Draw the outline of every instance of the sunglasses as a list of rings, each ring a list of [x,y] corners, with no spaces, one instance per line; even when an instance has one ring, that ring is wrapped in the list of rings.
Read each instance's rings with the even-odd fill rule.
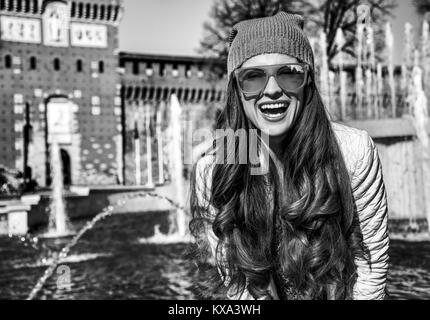
[[[235,75],[239,88],[242,92],[246,100],[261,97],[265,89],[270,78],[273,76],[279,86],[286,94],[295,96],[299,98],[303,96],[304,87],[308,84],[309,78],[309,65],[302,63],[290,63],[286,64],[281,64],[243,68],[235,69]]]

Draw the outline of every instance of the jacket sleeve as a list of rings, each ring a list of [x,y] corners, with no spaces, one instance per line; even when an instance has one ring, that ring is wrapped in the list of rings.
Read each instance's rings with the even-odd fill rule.
[[[356,207],[359,223],[363,238],[364,245],[369,254],[369,262],[360,258],[356,258],[357,271],[357,280],[353,292],[353,298],[358,300],[377,299],[384,299],[385,293],[386,280],[388,269],[388,253],[389,241],[387,223],[387,204],[385,187],[383,181],[382,168],[377,150],[373,141],[367,132],[363,131],[360,140],[360,147],[358,151],[359,155],[352,181],[352,189]]]

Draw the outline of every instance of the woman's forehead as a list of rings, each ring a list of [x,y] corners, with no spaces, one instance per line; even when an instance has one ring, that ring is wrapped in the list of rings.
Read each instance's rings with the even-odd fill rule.
[[[264,53],[266,54],[262,54],[254,56],[245,61],[242,65],[242,67],[250,67],[257,66],[272,65],[276,64],[293,63],[297,63],[298,61],[296,58],[285,54],[273,53]]]

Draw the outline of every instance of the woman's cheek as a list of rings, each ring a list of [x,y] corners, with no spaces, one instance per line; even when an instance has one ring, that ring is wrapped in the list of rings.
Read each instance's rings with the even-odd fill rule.
[[[247,117],[254,125],[258,127],[256,116],[255,99],[249,100],[242,99],[242,104],[244,108],[244,112]]]

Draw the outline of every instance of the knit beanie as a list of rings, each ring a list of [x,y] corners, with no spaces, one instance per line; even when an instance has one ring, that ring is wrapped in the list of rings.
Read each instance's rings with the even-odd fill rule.
[[[292,14],[284,12],[279,12],[273,16],[240,21],[233,28],[230,37],[230,46],[228,54],[227,65],[228,76],[245,61],[250,58],[257,55],[267,53],[277,53],[290,55],[302,62],[308,63],[314,71],[314,61],[312,49],[310,43],[303,30],[304,21],[303,17],[297,14]]]

